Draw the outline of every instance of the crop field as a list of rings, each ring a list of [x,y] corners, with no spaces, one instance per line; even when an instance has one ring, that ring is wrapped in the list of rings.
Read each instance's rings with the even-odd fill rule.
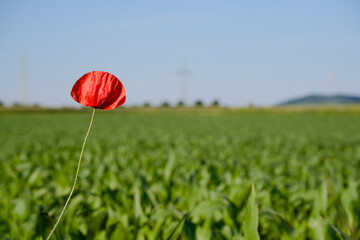
[[[77,187],[63,218],[52,239],[144,240],[169,239],[316,239],[360,239],[360,114],[342,112],[319,113],[273,112],[163,112],[97,111],[84,154]],[[71,189],[83,140],[91,117],[91,112],[74,112],[0,113],[0,240],[45,239],[60,212]]]

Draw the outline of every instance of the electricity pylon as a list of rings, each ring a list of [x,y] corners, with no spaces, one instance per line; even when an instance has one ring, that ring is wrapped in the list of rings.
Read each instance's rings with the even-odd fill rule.
[[[23,55],[22,58],[21,75],[21,104],[23,105],[27,105],[27,60],[26,55]]]
[[[181,75],[182,87],[182,92],[181,101],[182,101],[184,105],[186,105],[188,92],[188,88],[187,84],[188,82],[188,78],[190,74],[190,72],[187,67],[187,63],[185,61],[182,67],[179,72],[180,77]]]

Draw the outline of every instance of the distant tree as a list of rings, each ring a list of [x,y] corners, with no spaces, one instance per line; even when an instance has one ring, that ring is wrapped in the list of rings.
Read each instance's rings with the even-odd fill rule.
[[[166,101],[162,103],[161,106],[162,107],[170,107],[170,104]]]
[[[12,106],[14,107],[18,107],[23,105],[22,104],[18,102],[14,102]]]
[[[219,105],[219,101],[218,100],[214,100],[211,105],[213,107],[218,107]]]
[[[177,107],[184,107],[185,106],[184,102],[180,100],[177,105]]]
[[[143,105],[144,108],[148,108],[152,106],[151,105],[149,102],[145,102]]]
[[[0,106],[3,106],[3,104],[0,100]]]
[[[195,107],[203,107],[203,102],[201,100],[197,100],[195,103]]]

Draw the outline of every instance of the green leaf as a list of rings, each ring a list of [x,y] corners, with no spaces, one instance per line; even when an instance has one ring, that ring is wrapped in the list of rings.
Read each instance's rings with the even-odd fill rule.
[[[26,200],[21,199],[17,199],[15,204],[14,211],[13,211],[15,215],[22,217],[26,216],[27,212],[27,205],[25,201]]]
[[[97,233],[94,239],[95,240],[106,240],[107,239],[106,235],[106,231],[101,231]]]
[[[189,220],[187,218],[184,223],[183,230],[185,237],[186,240],[196,240],[196,225]]]
[[[142,208],[141,205],[141,196],[139,187],[136,183],[136,185],[134,185],[134,209],[136,218],[139,219],[143,214]]]
[[[110,240],[125,240],[129,238],[130,234],[127,230],[122,224],[120,221],[116,226],[115,230],[114,231],[111,235],[111,236]]]
[[[258,232],[258,221],[259,211],[258,206],[256,202],[256,193],[254,184],[252,184],[252,187],[249,199],[248,200],[247,206],[246,215],[244,223],[244,231],[245,239],[248,240],[259,240],[260,238]]]
[[[168,160],[165,166],[164,173],[164,177],[167,183],[170,179],[176,164],[176,160],[175,156],[173,152],[171,152],[169,156]]]
[[[196,236],[198,240],[210,240],[212,235],[212,231],[210,230],[208,230],[199,226],[198,226],[196,230],[196,234],[197,234]]]
[[[214,200],[210,200],[208,201],[204,201],[197,205],[190,214],[191,217],[194,217],[205,214],[210,214],[214,212],[214,211],[226,209],[227,206],[221,201]]]
[[[318,218],[310,218],[307,225],[308,225],[309,228],[313,230],[313,234],[312,238],[319,240],[325,240],[326,230],[326,226],[320,217],[316,217]]]
[[[167,239],[168,240],[175,240],[179,239],[179,237],[182,231],[184,224],[184,220],[186,216],[185,214],[184,217],[178,222],[173,230]]]
[[[331,224],[326,220],[327,223],[330,228],[334,231],[342,238],[339,239],[346,240],[352,240],[352,238],[333,225]]]
[[[159,209],[154,215],[152,215],[151,219],[154,220],[158,220],[166,218],[172,216],[178,218],[176,219],[180,219],[182,216],[179,218],[179,212],[176,212],[175,210],[167,208],[163,209]]]

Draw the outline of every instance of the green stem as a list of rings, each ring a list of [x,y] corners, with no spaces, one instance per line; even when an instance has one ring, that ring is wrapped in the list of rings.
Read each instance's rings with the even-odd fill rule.
[[[89,135],[93,122],[96,109],[94,107],[93,111],[89,127],[84,140],[81,151],[79,159],[75,177],[73,185],[65,204],[54,226],[46,239],[47,240],[49,240],[54,232],[62,217],[68,204],[76,186],[76,184],[78,177],[79,172],[82,158],[83,154],[87,139]]]

